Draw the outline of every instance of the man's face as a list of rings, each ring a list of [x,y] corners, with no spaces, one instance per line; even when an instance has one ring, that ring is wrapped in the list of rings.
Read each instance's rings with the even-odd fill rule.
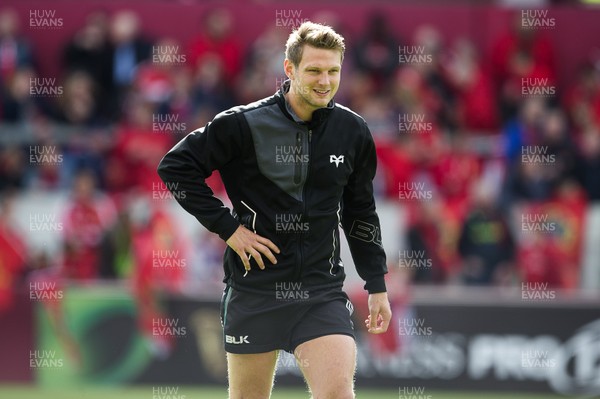
[[[292,64],[289,60],[285,60],[284,67],[287,75],[291,80],[291,87],[290,94],[295,97],[297,105],[305,110],[311,112],[319,108],[326,107],[337,91],[339,86],[341,74],[341,51],[316,48],[309,45],[305,45],[303,50],[302,59],[297,67]]]

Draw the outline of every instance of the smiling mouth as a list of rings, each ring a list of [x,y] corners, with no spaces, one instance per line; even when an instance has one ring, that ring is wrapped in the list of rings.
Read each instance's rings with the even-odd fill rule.
[[[316,92],[319,95],[324,96],[330,93],[330,90],[323,90],[313,89],[315,93]]]

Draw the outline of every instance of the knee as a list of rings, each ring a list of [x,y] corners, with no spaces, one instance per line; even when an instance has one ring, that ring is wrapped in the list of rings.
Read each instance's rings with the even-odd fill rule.
[[[270,389],[266,389],[254,387],[250,387],[242,390],[229,389],[229,399],[270,399],[271,395]]]
[[[312,399],[355,399],[354,391],[353,391],[352,387],[345,386],[341,387],[332,387],[334,386],[322,389],[317,392],[313,392]]]

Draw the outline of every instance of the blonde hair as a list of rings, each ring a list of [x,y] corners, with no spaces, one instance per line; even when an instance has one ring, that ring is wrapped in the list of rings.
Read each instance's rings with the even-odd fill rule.
[[[309,45],[316,48],[325,49],[336,50],[340,51],[342,62],[344,55],[345,47],[344,38],[329,26],[324,25],[307,21],[302,24],[291,33],[286,43],[286,47],[285,56],[293,65],[298,66],[302,58],[304,45]]]

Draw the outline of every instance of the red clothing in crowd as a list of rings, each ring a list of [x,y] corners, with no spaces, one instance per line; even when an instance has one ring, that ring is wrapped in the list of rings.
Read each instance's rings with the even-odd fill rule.
[[[583,83],[580,82],[570,89],[566,97],[565,106],[574,122],[575,126],[579,129],[583,129],[587,119],[598,127],[600,127],[600,84],[596,84],[591,87],[585,87]]]
[[[236,39],[232,36],[228,36],[218,41],[210,38],[205,35],[201,35],[192,41],[189,50],[189,63],[195,71],[202,62],[205,56],[216,56],[220,61],[224,71],[224,77],[226,81],[232,82],[238,75],[242,67],[242,59],[241,48]]]
[[[136,267],[133,278],[134,288],[139,309],[139,327],[145,334],[155,340],[158,345],[169,350],[173,344],[173,337],[153,334],[153,330],[156,320],[166,316],[158,303],[158,294],[162,291],[179,293],[186,276],[186,272],[188,268],[186,250],[181,238],[177,233],[174,225],[169,215],[158,209],[154,209],[147,226],[134,232],[133,240],[134,254]]]
[[[18,232],[9,225],[5,221],[0,219],[0,314],[11,306],[14,299],[13,295],[14,283],[17,277],[23,270],[25,266],[27,249],[25,243]]]
[[[524,211],[531,215],[541,215],[544,219],[537,225],[532,225],[539,229],[546,228],[546,231],[531,231],[527,233],[535,236],[524,240],[520,240],[519,257],[519,264],[524,281],[528,283],[547,283],[552,287],[567,289],[575,289],[579,284],[579,279],[584,223],[587,206],[585,198],[577,190],[567,192],[541,204],[527,207]]]
[[[398,143],[390,142],[378,142],[376,146],[376,151],[379,163],[381,168],[384,172],[384,178],[385,194],[387,198],[397,199],[399,196],[399,186],[401,182],[407,182],[412,181],[412,177],[414,172],[414,166],[406,149]]]
[[[127,189],[136,187],[148,192],[155,191],[164,185],[156,172],[156,167],[164,155],[173,146],[173,139],[172,134],[159,131],[153,131],[151,127],[145,128],[141,128],[122,126],[117,133],[113,162],[116,162],[119,168],[123,170],[125,174],[123,182],[119,182]]]
[[[474,154],[458,149],[450,151],[446,151],[439,160],[432,168],[431,170],[434,181],[439,189],[444,198],[462,203],[466,202],[469,197],[471,188],[480,175],[480,161]]]
[[[492,48],[491,57],[494,74],[497,83],[501,83],[510,78],[512,71],[512,64],[514,55],[520,51],[530,55],[536,68],[541,68],[548,71],[548,77],[554,80],[556,76],[555,57],[553,46],[551,41],[543,35],[531,32],[527,34],[535,36],[524,38],[514,32],[510,32],[498,39]]]
[[[100,246],[103,236],[107,229],[114,221],[116,216],[114,207],[108,198],[97,198],[95,199],[75,199],[67,207],[63,223],[65,248],[63,277],[77,279],[92,279],[98,277],[100,254]]]
[[[481,132],[481,131],[495,133],[494,129],[498,128],[499,120],[497,112],[493,82],[490,76],[481,68],[477,68],[474,72],[470,83],[457,89],[458,97],[457,106],[459,121],[464,128],[468,131]]]

